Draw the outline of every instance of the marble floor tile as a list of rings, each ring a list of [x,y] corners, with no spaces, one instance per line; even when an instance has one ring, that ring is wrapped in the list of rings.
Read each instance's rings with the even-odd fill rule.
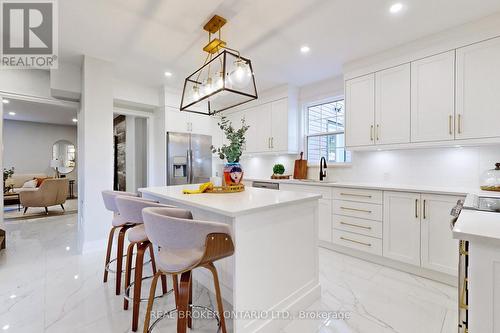
[[[130,332],[131,311],[123,311],[123,298],[114,295],[114,276],[110,275],[109,284],[102,283],[104,251],[81,255],[77,250],[78,240],[76,214],[5,222],[8,235],[7,250],[0,252],[0,328],[2,332],[31,333],[61,333]],[[300,319],[291,320],[280,333],[379,333],[452,333],[456,332],[456,317],[457,297],[456,288],[423,278],[324,249],[320,249],[320,280],[322,287],[322,297],[302,313]],[[195,304],[213,307],[213,296],[203,287],[195,283]],[[216,331],[215,321],[195,320],[193,332],[207,333]],[[165,311],[174,308],[173,297],[168,296],[156,301],[154,310]],[[175,332],[175,319],[164,319],[152,332]],[[149,281],[144,281],[143,298],[149,290]],[[142,303],[140,319],[142,324],[146,305]],[[145,266],[145,273],[151,273],[150,266]],[[231,331],[232,324],[229,320],[228,325]],[[230,305],[226,304],[226,310],[230,310]]]

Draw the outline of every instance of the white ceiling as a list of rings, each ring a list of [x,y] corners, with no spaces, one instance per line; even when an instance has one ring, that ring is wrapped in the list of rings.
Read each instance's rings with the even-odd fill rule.
[[[3,104],[3,109],[4,119],[22,121],[26,121],[42,123],[76,126],[76,124],[71,120],[77,116],[77,112],[75,108],[29,101],[10,99],[8,104]],[[15,112],[15,115],[9,115],[9,112]]]
[[[115,76],[154,86],[165,84],[179,89],[185,77],[200,66],[204,58],[201,49],[207,41],[207,36],[201,27],[215,13],[226,17],[229,21],[223,30],[223,37],[229,46],[240,50],[244,56],[252,60],[259,89],[265,89],[280,84],[289,83],[300,86],[330,77],[342,74],[342,65],[347,62],[489,15],[500,10],[500,0],[401,0],[406,9],[397,15],[390,15],[388,9],[395,0],[206,0],[65,0],[59,2],[60,18],[60,47],[63,60],[78,62],[82,53],[105,59],[115,63]],[[299,50],[302,44],[310,45],[311,53],[302,55]],[[175,75],[167,80],[163,74],[167,69]]]

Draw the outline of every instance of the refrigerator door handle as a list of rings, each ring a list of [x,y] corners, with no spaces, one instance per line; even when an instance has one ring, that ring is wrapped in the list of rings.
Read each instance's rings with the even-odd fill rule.
[[[192,184],[194,180],[193,165],[193,153],[192,149],[189,149],[188,154],[189,152],[189,183]]]

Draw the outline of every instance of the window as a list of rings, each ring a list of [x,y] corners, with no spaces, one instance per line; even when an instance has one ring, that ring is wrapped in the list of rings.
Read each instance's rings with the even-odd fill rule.
[[[331,163],[347,163],[351,162],[351,153],[345,149],[345,115],[344,100],[342,99],[307,107],[306,141],[308,161],[314,163],[318,163],[323,156]]]

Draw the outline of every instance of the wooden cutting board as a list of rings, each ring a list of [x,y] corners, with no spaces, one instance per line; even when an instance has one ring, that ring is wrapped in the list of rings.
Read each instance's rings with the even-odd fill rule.
[[[299,160],[295,160],[293,178],[296,179],[306,179],[307,177],[307,160],[303,160],[303,152],[300,153],[300,158]]]

